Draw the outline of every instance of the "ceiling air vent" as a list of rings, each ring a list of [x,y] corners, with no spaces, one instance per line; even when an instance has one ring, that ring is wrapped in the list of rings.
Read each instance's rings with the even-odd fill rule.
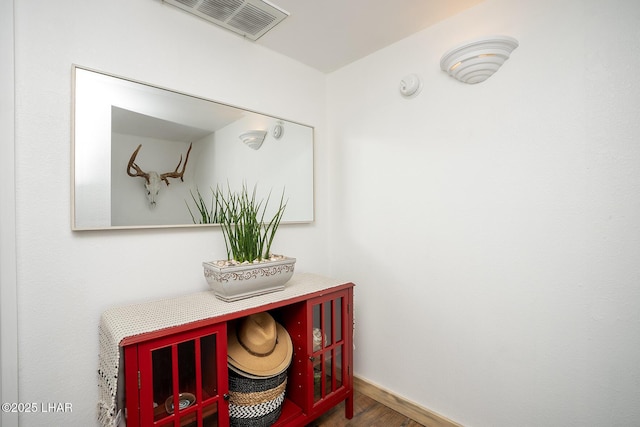
[[[165,0],[163,1],[216,24],[222,27],[242,35],[252,40],[257,40],[263,35],[287,17],[289,13],[265,0]]]

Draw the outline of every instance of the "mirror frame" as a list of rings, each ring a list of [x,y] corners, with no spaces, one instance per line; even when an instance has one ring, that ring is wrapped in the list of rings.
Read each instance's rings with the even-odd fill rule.
[[[310,197],[306,204],[310,203],[310,218],[298,219],[291,219],[283,218],[282,224],[296,224],[313,223],[315,219],[315,128],[309,125],[262,113],[230,104],[213,100],[205,97],[182,92],[157,85],[74,64],[72,67],[71,92],[72,97],[71,108],[71,227],[72,231],[110,230],[160,228],[180,228],[210,226],[219,226],[219,224],[200,224],[192,223],[112,225],[98,225],[92,226],[78,225],[78,205],[77,201],[78,193],[77,185],[78,165],[79,161],[78,156],[77,117],[76,109],[77,105],[77,69],[98,74],[105,77],[120,80],[154,90],[164,91],[173,96],[185,96],[201,102],[211,103],[217,106],[238,110],[251,115],[259,115],[265,118],[307,128],[310,132],[310,180],[309,185]],[[276,203],[276,195],[279,200],[279,194],[275,194],[270,205]],[[143,190],[141,188],[139,197],[144,198]],[[163,191],[167,191],[167,186],[163,185]],[[286,199],[286,185],[284,189]],[[111,219],[111,211],[108,215]],[[241,144],[239,138],[237,143]],[[108,186],[111,188],[111,181]]]

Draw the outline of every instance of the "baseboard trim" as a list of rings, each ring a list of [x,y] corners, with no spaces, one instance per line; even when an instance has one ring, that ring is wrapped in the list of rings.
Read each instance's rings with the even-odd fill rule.
[[[462,427],[461,425],[419,405],[393,393],[375,384],[354,375],[354,388],[361,393],[400,413],[421,424],[427,427]]]

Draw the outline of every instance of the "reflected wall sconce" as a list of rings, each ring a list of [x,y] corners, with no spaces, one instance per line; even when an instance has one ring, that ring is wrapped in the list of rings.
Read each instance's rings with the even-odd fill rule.
[[[481,38],[475,39],[462,44],[446,52],[442,57],[440,62],[440,66],[442,70],[447,72],[451,76],[464,83],[473,84],[479,83],[484,81],[494,74],[510,56],[511,52],[520,45],[517,40],[508,36],[489,36]]]
[[[243,143],[244,143],[248,146],[254,150],[258,150],[263,143],[267,132],[262,130],[254,130],[243,133],[239,136]]]

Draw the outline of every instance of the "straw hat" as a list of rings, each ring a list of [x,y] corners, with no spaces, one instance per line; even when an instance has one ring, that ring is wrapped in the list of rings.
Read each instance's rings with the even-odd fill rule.
[[[229,328],[227,339],[228,364],[234,371],[260,377],[268,377],[280,374],[287,369],[291,361],[293,350],[291,338],[285,328],[276,322],[267,312],[263,312],[245,317],[239,321],[237,325]]]

